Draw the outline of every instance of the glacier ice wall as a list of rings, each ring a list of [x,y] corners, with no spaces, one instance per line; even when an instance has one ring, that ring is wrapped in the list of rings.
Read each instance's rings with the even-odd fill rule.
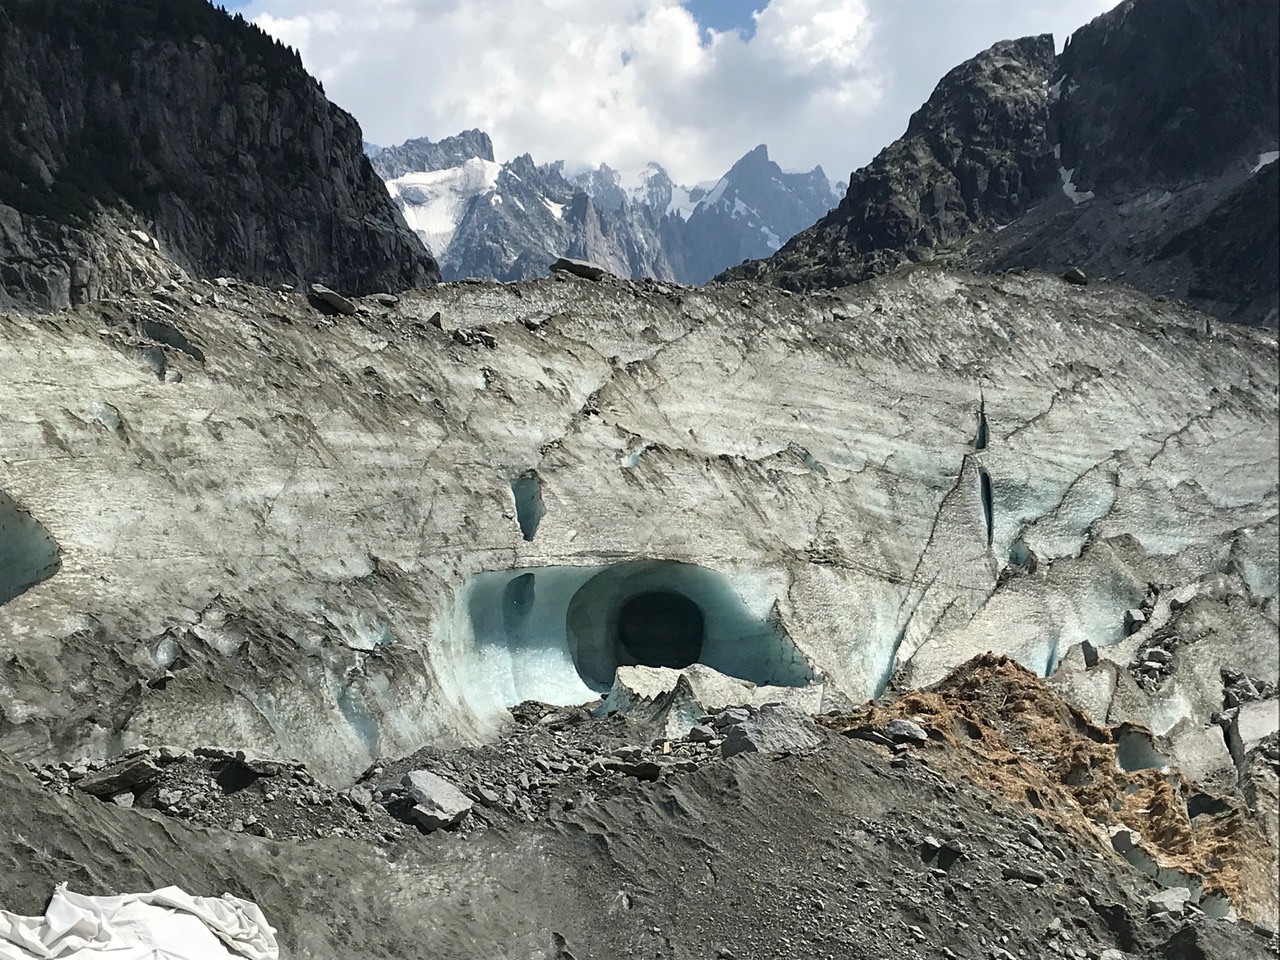
[[[806,297],[743,284],[691,289],[666,284],[550,278],[525,284],[455,283],[385,303],[367,298],[349,320],[319,316],[300,295],[198,282],[46,317],[5,318],[0,338],[0,489],[30,510],[60,547],[60,571],[0,605],[1,747],[22,758],[64,757],[142,742],[204,742],[302,758],[332,780],[353,775],[379,753],[405,753],[428,741],[474,742],[493,733],[506,704],[525,697],[591,700],[627,658],[689,656],[726,673],[782,684],[821,674],[825,707],[860,701],[890,686],[927,684],[978,652],[998,651],[1069,682],[1109,717],[1169,730],[1222,694],[1217,668],[1263,671],[1262,640],[1276,641],[1280,451],[1275,334],[1206,324],[1198,314],[1103,283],[1078,288],[1039,274],[980,278],[924,266],[848,290]],[[1134,664],[1155,631],[1124,636],[1125,610],[1221,575],[1231,587],[1170,621],[1187,667],[1150,691],[1136,685]],[[643,593],[687,598],[704,618],[700,638],[675,606],[656,610],[685,638],[663,653],[622,612]],[[141,349],[159,351],[181,382],[161,382],[137,360]],[[1078,665],[1084,640],[1101,653],[1091,673]],[[168,328],[201,345],[202,363],[183,350]]]

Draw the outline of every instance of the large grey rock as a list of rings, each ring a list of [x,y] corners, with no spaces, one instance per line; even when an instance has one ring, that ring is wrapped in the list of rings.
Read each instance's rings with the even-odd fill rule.
[[[595,264],[586,261],[564,257],[556,259],[550,266],[551,271],[569,273],[587,279],[599,281],[608,275],[608,271]]]
[[[356,311],[356,305],[349,299],[321,284],[313,284],[310,289],[313,296],[339,313],[345,315],[353,315]]]
[[[919,743],[927,742],[928,734],[923,728],[914,722],[909,720],[899,718],[891,721],[886,728],[887,735],[896,742]]]
[[[824,688],[821,682],[800,686],[759,685],[737,677],[730,676],[701,663],[695,663],[681,669],[635,665],[620,666],[615,673],[614,682],[603,708],[609,712],[625,712],[633,703],[644,700],[653,700],[673,690],[682,677],[688,685],[693,697],[702,708],[701,713],[714,713],[729,707],[785,702],[805,713],[813,714],[821,712]]]
[[[1166,889],[1147,897],[1147,910],[1149,915],[1160,913],[1166,913],[1174,917],[1180,917],[1185,911],[1186,906],[1191,900],[1191,892],[1189,888],[1180,886]]]
[[[473,801],[448,781],[428,771],[418,770],[407,773],[401,783],[415,803],[411,812],[414,819],[425,828],[432,830],[457,826],[473,808]]]
[[[822,743],[822,736],[811,718],[786,705],[780,704],[766,704],[752,712],[748,718],[725,728],[725,738],[721,746],[721,755],[726,758],[749,752],[775,753],[804,751]]]
[[[159,775],[159,768],[147,755],[140,755],[112,764],[99,772],[88,774],[77,781],[75,785],[78,790],[96,796],[114,797],[127,791],[131,791],[153,782]]]

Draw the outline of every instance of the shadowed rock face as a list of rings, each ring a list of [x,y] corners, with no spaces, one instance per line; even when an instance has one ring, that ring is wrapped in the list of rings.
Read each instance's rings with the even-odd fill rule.
[[[768,261],[747,263],[723,276],[771,279],[790,290],[836,286],[868,279],[908,259],[909,252],[955,241],[982,223],[1011,221],[1049,193],[1058,179],[1049,130],[1049,108],[1046,93],[1055,65],[1053,39],[1049,34],[1000,43],[946,74],[924,106],[913,116],[903,137],[880,153],[870,165],[852,174],[848,193],[839,206],[810,229],[796,236]]]
[[[16,0],[0,9],[0,132],[0,304],[57,308],[155,279],[152,271],[136,276],[110,262],[112,244],[98,243],[97,212],[102,205],[129,210],[172,260],[195,275],[234,276],[265,284],[319,281],[355,294],[425,285],[439,279],[437,266],[402,220],[362,152],[360,130],[353,118],[327,101],[319,84],[306,74],[296,54],[272,40],[255,27],[197,0],[131,0],[127,3],[86,2],[70,8],[41,0]]]
[[[1093,278],[1121,279],[1149,293],[1175,296],[1226,319],[1274,327],[1280,295],[1273,264],[1276,230],[1277,184],[1256,165],[1280,144],[1277,104],[1280,68],[1280,8],[1268,0],[1129,0],[1074,33],[1058,58],[1049,36],[1002,42],[947,74],[898,140],[852,176],[848,194],[838,207],[767,260],[748,262],[721,275],[721,279],[762,279],[795,291],[828,288],[869,279],[908,261],[941,257],[985,271],[1033,266],[1059,272],[1074,264]],[[1242,197],[1253,214],[1241,217]]]
[[[1129,0],[1071,35],[1059,60],[1055,79],[1064,79],[1052,108],[1059,131],[1062,166],[1072,169],[1079,189],[1110,192],[1219,174],[1225,162],[1246,154],[1270,149],[1280,129],[1276,106],[1280,96],[1277,61],[1280,44],[1280,6],[1269,0]]]

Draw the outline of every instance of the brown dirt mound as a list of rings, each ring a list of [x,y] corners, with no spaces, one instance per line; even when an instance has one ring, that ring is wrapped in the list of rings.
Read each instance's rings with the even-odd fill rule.
[[[1274,884],[1264,853],[1268,845],[1239,797],[1225,796],[1220,813],[1189,818],[1186,799],[1195,791],[1182,774],[1151,769],[1126,772],[1117,761],[1117,742],[1122,728],[1102,728],[1052,690],[1041,679],[1011,659],[986,653],[965,663],[933,687],[855,713],[819,718],[826,728],[848,735],[869,728],[879,728],[898,718],[913,720],[930,734],[930,745],[953,770],[1032,807],[1042,821],[1059,824],[1088,838],[1115,857],[1108,828],[1124,825],[1141,834],[1140,845],[1162,869],[1176,869],[1202,878],[1205,894],[1225,894],[1242,916],[1249,916],[1260,884]]]

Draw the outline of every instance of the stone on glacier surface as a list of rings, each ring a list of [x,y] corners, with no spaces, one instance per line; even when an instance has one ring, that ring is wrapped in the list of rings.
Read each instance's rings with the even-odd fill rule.
[[[606,270],[595,264],[586,261],[562,257],[555,260],[550,266],[551,272],[565,272],[591,280],[601,280],[608,274]]]
[[[737,626],[755,630],[753,677],[821,678],[822,709],[933,681],[972,656],[992,649],[1050,675],[1087,639],[1100,655],[1088,682],[1101,722],[1134,721],[1164,735],[1185,715],[1204,725],[1221,705],[1220,667],[1274,677],[1278,459],[1276,335],[1218,324],[1207,337],[1199,314],[1110,285],[1067,288],[1052,275],[973,277],[929,264],[821,297],[729,285],[674,290],[642,282],[449,285],[405,294],[395,309],[328,321],[302,302],[244,284],[215,305],[201,281],[111,304],[135,319],[177,324],[205,358],[157,347],[184,379],[178,390],[138,365],[128,333],[90,306],[0,324],[0,494],[19,504],[57,548],[61,566],[44,580],[15,573],[25,588],[0,605],[0,706],[6,717],[0,747],[20,758],[60,759],[143,742],[227,746],[269,759],[301,758],[318,777],[345,785],[378,756],[409,754],[428,741],[479,742],[496,734],[520,699],[580,704],[608,692],[616,665],[633,663],[615,616],[636,589],[679,594],[700,608],[703,627],[686,636],[695,663],[733,666]],[[1128,664],[1157,629],[1180,630],[1171,679],[1152,692],[1137,688]],[[509,481],[536,470],[544,510],[534,541],[523,539]],[[496,349],[475,351],[429,323],[440,312],[456,326],[493,331]],[[1125,638],[1124,611],[1145,606],[1152,583],[1159,591],[1147,625]],[[93,403],[110,404],[122,430],[81,414]],[[133,691],[166,669],[173,677],[138,701]],[[698,572],[655,581],[655,561]],[[46,683],[51,671],[78,677],[75,690]],[[90,724],[79,707],[87,697],[105,706]],[[974,443],[978,411],[988,425],[981,450]],[[484,598],[467,584],[494,578]]]
[[[726,758],[749,752],[773,753],[802,751],[814,747],[822,742],[821,734],[810,717],[785,704],[766,704],[750,711],[747,717],[725,727],[721,755]]]
[[[356,312],[356,306],[352,301],[333,290],[319,283],[311,285],[311,294],[318,300],[330,307],[339,314],[352,315]]]
[[[429,830],[448,828],[458,825],[472,809],[473,801],[447,780],[425,770],[414,770],[404,776],[402,783],[410,797],[416,802],[411,812],[415,821]]]

